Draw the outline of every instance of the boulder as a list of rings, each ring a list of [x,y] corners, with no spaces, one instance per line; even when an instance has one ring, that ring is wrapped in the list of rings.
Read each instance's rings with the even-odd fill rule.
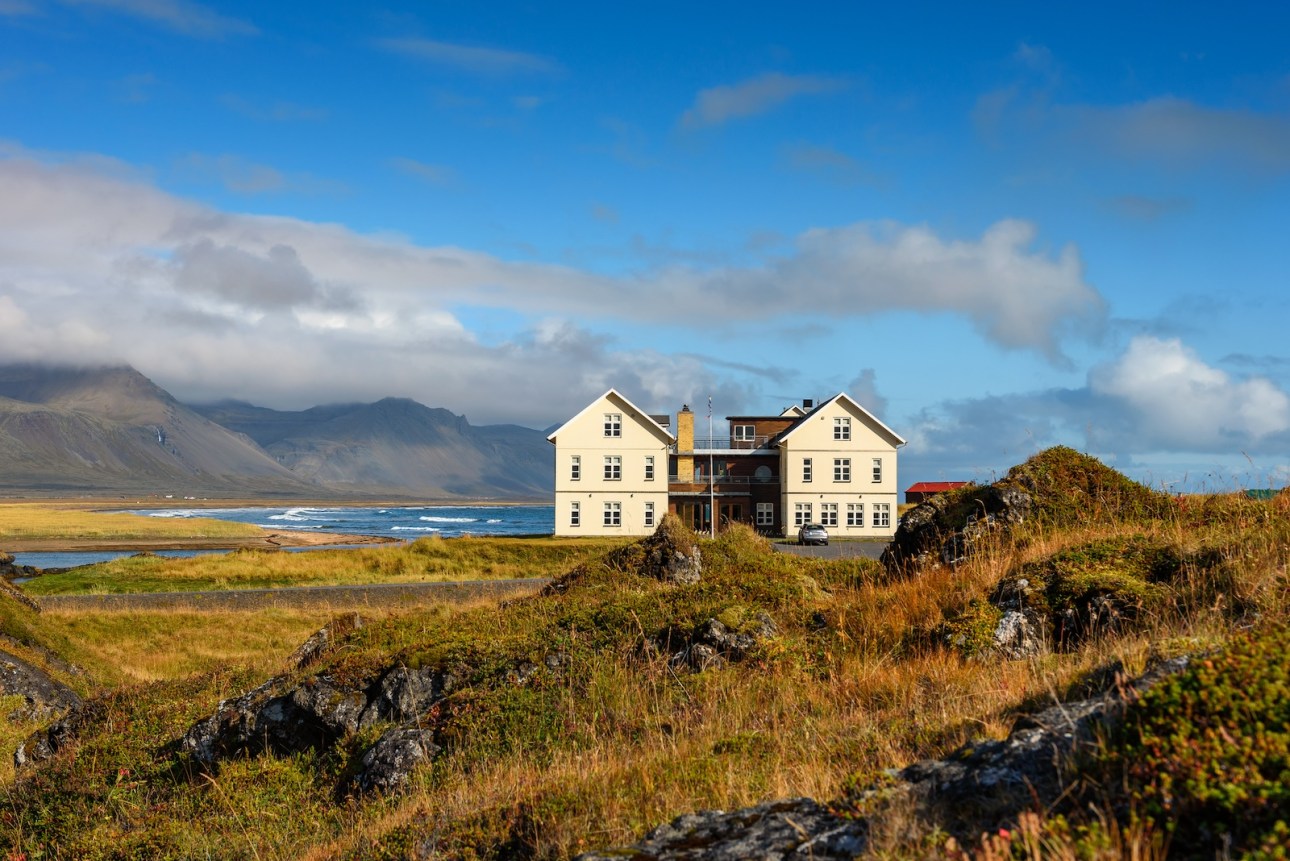
[[[334,647],[336,643],[352,632],[363,627],[363,619],[359,614],[350,612],[335,618],[305,640],[287,659],[288,665],[296,669],[302,669],[315,662]]]
[[[71,688],[49,676],[45,671],[6,651],[0,650],[0,694],[23,696],[24,704],[6,716],[12,721],[49,720],[79,706],[82,700]]]
[[[663,517],[655,533],[641,543],[644,554],[642,573],[665,582],[684,585],[698,582],[702,576],[701,554],[696,537],[676,516],[669,514]]]
[[[711,618],[697,626],[688,637],[678,639],[670,628],[656,639],[656,647],[665,650],[674,649],[670,661],[674,667],[686,666],[697,671],[723,666],[728,661],[737,661],[742,659],[758,645],[774,636],[778,630],[772,618],[762,610],[735,630],[717,618]]]
[[[960,564],[987,537],[1025,522],[1035,508],[1031,494],[1016,487],[997,484],[986,486],[969,486],[956,491],[936,495],[903,515],[892,541],[882,554],[881,561],[889,571],[899,573],[933,561],[948,565]]]
[[[382,791],[386,792],[400,788],[405,784],[415,769],[432,758],[440,749],[433,741],[433,732],[414,726],[400,726],[388,730],[364,753],[353,781],[354,786],[361,792]]]
[[[783,859],[810,859],[848,861],[866,851],[868,829],[866,821],[841,817],[808,797],[768,802],[733,812],[716,810],[685,814],[664,825],[660,825],[631,847],[588,852],[577,856],[577,861],[619,861],[626,859],[657,861],[691,861],[696,858],[711,861],[779,861]]]
[[[1038,805],[1045,808],[1058,802],[1063,792],[1063,770],[1071,759],[1092,746],[1101,729],[1120,718],[1128,701],[1162,679],[1187,667],[1186,657],[1165,662],[1127,685],[1117,676],[1108,690],[1083,700],[1060,704],[1017,720],[1007,739],[965,744],[945,759],[923,761],[890,773],[890,780],[860,793],[858,799],[842,804],[843,813],[808,798],[771,801],[733,812],[709,811],[685,814],[649,832],[640,842],[628,846],[579,854],[579,861],[634,859],[658,861],[692,861],[696,859],[851,859],[867,851],[870,819],[856,811],[872,811],[868,817],[879,817],[889,808],[899,820],[917,821],[948,835],[958,831],[970,843],[981,831],[1014,826],[1017,815]]]
[[[15,750],[13,761],[16,769],[23,769],[50,759],[61,750],[73,744],[84,727],[101,719],[101,709],[91,704],[80,704],[63,717],[46,727],[33,733]]]

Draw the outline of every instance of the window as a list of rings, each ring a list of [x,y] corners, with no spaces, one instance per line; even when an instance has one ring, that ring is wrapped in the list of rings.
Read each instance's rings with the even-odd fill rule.
[[[890,525],[890,503],[875,503],[873,507],[873,526],[876,528],[888,528]]]
[[[606,413],[604,416],[604,436],[617,438],[621,437],[622,417],[620,413]]]
[[[621,456],[604,456],[604,480],[621,480]]]
[[[821,508],[820,523],[827,527],[836,527],[838,524],[838,503],[822,503]]]
[[[621,526],[621,503],[617,502],[604,502],[603,525],[606,527],[617,527]]]
[[[654,480],[655,476],[655,460],[654,456],[646,456],[645,460],[644,479],[648,481]]]
[[[805,458],[803,461],[803,471],[802,478],[803,482],[811,482],[813,475],[813,464],[811,458]]]
[[[755,523],[758,527],[768,527],[774,525],[773,503],[756,503]]]
[[[851,479],[851,463],[850,459],[834,459],[834,482],[849,482]]]
[[[864,527],[864,503],[847,503],[847,520],[846,525],[849,527]]]
[[[571,466],[570,479],[574,481],[580,480],[581,476],[581,458],[577,455],[573,455],[571,461]]]
[[[580,527],[580,502],[571,502],[569,526],[575,528]]]
[[[812,507],[812,503],[795,503],[794,525],[800,527],[811,523]]]
[[[734,441],[743,442],[753,441],[755,437],[755,425],[734,425],[732,437]]]
[[[833,437],[835,441],[849,441],[851,437],[850,417],[835,417],[834,422],[834,435]]]
[[[654,502],[646,502],[644,505],[644,515],[643,526],[652,528],[654,525]]]
[[[878,483],[882,481],[882,458],[874,458],[872,464],[873,482]]]

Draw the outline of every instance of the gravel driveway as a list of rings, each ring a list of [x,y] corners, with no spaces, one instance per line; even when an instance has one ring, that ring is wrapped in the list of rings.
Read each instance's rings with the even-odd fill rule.
[[[835,559],[862,557],[878,560],[887,546],[886,542],[870,541],[844,541],[832,542],[825,546],[813,545],[801,546],[796,544],[774,543],[773,546],[777,551],[802,556],[813,556],[818,558]]]
[[[43,609],[126,611],[158,609],[181,610],[256,610],[273,607],[299,608],[371,606],[375,607],[404,606],[442,602],[462,603],[482,598],[517,597],[538,591],[551,581],[546,578],[521,579],[314,587],[302,587],[184,592],[41,596],[36,599]]]

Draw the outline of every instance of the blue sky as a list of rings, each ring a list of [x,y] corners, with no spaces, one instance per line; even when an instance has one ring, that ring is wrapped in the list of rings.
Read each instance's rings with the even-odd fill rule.
[[[802,4],[719,4],[199,3],[186,0],[0,0],[0,360],[127,361],[187,402],[233,397],[280,409],[400,395],[465,414],[473,423],[557,424],[611,385],[658,413],[713,397],[718,415],[775,412],[797,399],[849,391],[907,439],[900,480],[986,479],[1048,444],[1069,443],[1160,487],[1284,484],[1290,471],[1290,240],[1290,10],[1278,4]]]

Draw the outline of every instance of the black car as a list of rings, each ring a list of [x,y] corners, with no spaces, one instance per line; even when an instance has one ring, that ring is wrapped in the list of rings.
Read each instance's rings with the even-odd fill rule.
[[[829,536],[827,531],[823,525],[819,524],[808,524],[801,527],[798,534],[798,543],[801,545],[808,545],[815,544],[827,546],[829,542]]]

